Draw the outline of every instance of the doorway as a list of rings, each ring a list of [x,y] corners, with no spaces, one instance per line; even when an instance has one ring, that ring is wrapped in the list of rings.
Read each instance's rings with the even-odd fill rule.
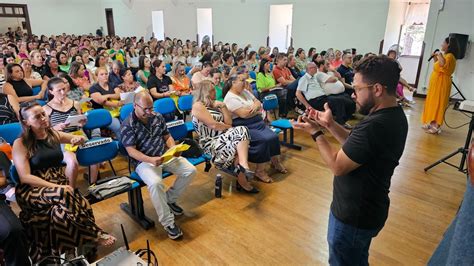
[[[157,11],[152,11],[152,25],[153,35],[156,39],[160,40],[164,40],[165,36],[164,35],[164,17],[163,10],[159,10]]]
[[[106,8],[105,11],[106,15],[106,19],[107,27],[108,36],[114,36],[115,34],[114,20],[113,16],[113,12],[112,8]]]
[[[292,21],[293,5],[271,5],[270,8],[269,29],[268,47],[278,47],[280,52],[287,52],[288,47],[292,45]]]
[[[0,3],[0,29],[2,33],[6,33],[10,27],[13,32],[17,31],[19,32],[26,33],[30,36],[32,34],[27,5],[23,4],[8,4]],[[16,39],[18,39],[18,35],[15,35]]]
[[[212,45],[213,41],[213,37],[212,18],[212,8],[197,8],[197,37],[198,45],[201,46],[204,36],[208,36],[209,41]]]

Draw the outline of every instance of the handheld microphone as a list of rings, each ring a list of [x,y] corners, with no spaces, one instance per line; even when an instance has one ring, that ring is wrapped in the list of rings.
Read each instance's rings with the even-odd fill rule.
[[[439,52],[439,49],[436,49],[433,53],[433,54],[428,60],[428,62],[432,60],[435,55],[435,53]]]

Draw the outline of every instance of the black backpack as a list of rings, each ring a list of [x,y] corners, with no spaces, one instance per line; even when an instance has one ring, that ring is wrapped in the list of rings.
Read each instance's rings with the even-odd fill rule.
[[[190,148],[182,153],[181,155],[186,158],[197,158],[203,155],[203,152],[198,143],[194,140],[190,138],[184,138],[182,142],[184,144],[186,144],[190,146]]]

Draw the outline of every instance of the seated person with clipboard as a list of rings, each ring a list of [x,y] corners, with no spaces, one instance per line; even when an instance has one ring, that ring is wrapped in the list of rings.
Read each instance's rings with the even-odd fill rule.
[[[157,213],[159,222],[163,225],[168,234],[169,238],[174,239],[181,237],[183,233],[179,227],[175,224],[174,215],[183,215],[183,209],[175,203],[196,174],[196,168],[184,158],[180,156],[180,151],[173,154],[175,158],[169,159],[168,155],[165,151],[175,146],[175,142],[168,130],[165,120],[162,115],[153,111],[153,100],[150,94],[146,90],[135,94],[134,101],[134,110],[130,116],[122,123],[121,130],[121,140],[129,155],[136,172],[147,186],[150,193],[150,197],[153,205]],[[173,185],[165,193],[165,187],[162,181],[162,171],[170,172],[176,175],[177,177]]]
[[[67,97],[68,91],[64,82],[61,78],[54,77],[49,80],[47,84],[50,100],[43,108],[47,115],[49,116],[51,125],[55,130],[76,135],[86,136],[81,127],[87,122],[87,117],[81,113],[81,102],[71,100]],[[65,173],[71,187],[76,188],[75,183],[78,173],[79,164],[78,163],[75,152],[77,150],[77,146],[73,146],[70,144],[61,144],[61,148],[63,152],[64,157],[63,161],[66,165]],[[98,165],[92,165],[90,170],[91,175],[90,179],[92,183],[95,183],[98,175]]]

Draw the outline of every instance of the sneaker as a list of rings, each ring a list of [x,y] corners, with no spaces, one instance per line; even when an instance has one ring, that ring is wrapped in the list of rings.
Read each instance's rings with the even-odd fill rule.
[[[184,212],[182,208],[175,203],[167,203],[171,211],[174,215],[178,215],[178,216],[183,214],[183,212]]]
[[[182,230],[174,223],[172,225],[165,227],[165,229],[168,234],[168,236],[169,238],[174,240],[182,236],[183,234]]]
[[[345,123],[343,126],[344,128],[349,130],[353,129],[353,126],[349,125],[351,124]]]

